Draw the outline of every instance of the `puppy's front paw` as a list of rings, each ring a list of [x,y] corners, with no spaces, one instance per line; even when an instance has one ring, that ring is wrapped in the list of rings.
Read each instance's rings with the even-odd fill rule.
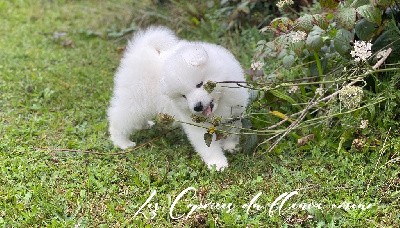
[[[136,145],[136,143],[129,140],[113,140],[114,145],[122,149],[126,149],[131,147],[135,147]]]
[[[128,142],[120,146],[121,149],[125,149],[133,147],[137,146],[136,145],[136,143],[131,141]]]
[[[217,171],[222,171],[226,168],[228,167],[228,163],[226,159],[226,157],[224,160],[212,161],[214,162],[207,163],[208,167],[210,170],[213,169],[214,166]]]

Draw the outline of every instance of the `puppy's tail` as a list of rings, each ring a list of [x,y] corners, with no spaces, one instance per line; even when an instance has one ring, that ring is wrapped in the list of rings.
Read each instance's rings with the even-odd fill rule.
[[[179,39],[178,38],[173,31],[165,27],[159,26],[152,26],[144,30],[139,31],[133,38],[130,42],[128,46],[131,48],[140,47],[144,47],[146,46],[154,49],[158,54],[169,49],[177,43]]]

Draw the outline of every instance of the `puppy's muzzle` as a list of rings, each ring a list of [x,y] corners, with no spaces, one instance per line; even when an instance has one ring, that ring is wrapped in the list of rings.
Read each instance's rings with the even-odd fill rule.
[[[199,112],[203,111],[203,106],[202,102],[200,102],[196,103],[196,105],[194,107],[194,111]]]
[[[196,103],[196,104],[193,109],[194,109],[195,112],[202,112],[203,115],[208,116],[212,113],[214,106],[214,105],[213,101],[211,101],[208,106],[204,106],[202,102],[200,102]]]

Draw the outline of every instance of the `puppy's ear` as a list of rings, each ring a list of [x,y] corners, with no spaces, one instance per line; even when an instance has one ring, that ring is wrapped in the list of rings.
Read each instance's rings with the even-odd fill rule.
[[[160,89],[162,94],[174,99],[176,98],[180,98],[182,95],[180,92],[180,90],[176,88],[177,84],[178,83],[174,82],[171,84],[167,83],[165,77],[162,77],[159,82],[160,84]]]
[[[200,45],[187,45],[187,46],[183,48],[181,55],[184,61],[191,66],[197,67],[202,65],[206,63],[208,59],[208,55],[205,49]]]

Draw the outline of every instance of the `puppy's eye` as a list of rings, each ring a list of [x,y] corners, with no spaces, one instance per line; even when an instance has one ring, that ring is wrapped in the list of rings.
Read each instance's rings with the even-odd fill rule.
[[[203,84],[203,82],[201,82],[195,86],[197,87],[195,88],[200,88]]]
[[[184,95],[181,96],[186,99],[186,96]]]

